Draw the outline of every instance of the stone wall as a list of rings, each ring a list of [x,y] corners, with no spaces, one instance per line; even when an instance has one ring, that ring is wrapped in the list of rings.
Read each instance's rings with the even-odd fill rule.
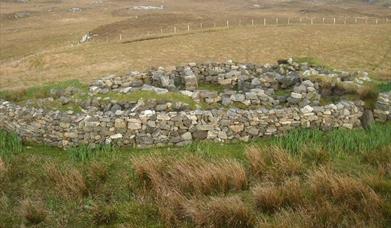
[[[364,104],[357,96],[355,101],[346,101],[344,95],[349,94],[343,87],[359,89],[371,80],[365,72],[347,72],[327,69],[320,66],[313,66],[306,63],[296,63],[291,59],[280,61],[275,65],[240,64],[230,61],[226,63],[189,64],[168,69],[160,68],[142,72],[132,72],[121,76],[111,75],[95,81],[89,85],[88,91],[84,91],[80,88],[51,89],[48,97],[25,102],[23,106],[6,101],[0,100],[0,129],[16,132],[26,140],[61,147],[68,147],[84,144],[94,145],[111,143],[115,144],[142,147],[175,145],[179,146],[200,140],[223,142],[239,140],[246,141],[264,136],[279,135],[298,127],[323,129],[342,128],[367,127],[374,121],[391,121],[391,92],[380,94],[377,100],[375,110],[364,110]],[[145,90],[161,95],[177,93],[186,98],[191,98],[192,103],[179,100],[153,99],[142,97],[137,100],[126,99],[119,101],[115,99],[120,95],[126,95]],[[65,112],[45,109],[54,101],[65,106],[70,103],[81,108],[81,113],[75,113],[72,109]],[[320,105],[328,103],[327,98],[331,98],[336,104]],[[117,95],[110,98],[110,94]],[[215,86],[210,88],[204,85]]]
[[[382,122],[386,121],[391,120],[391,90],[390,92],[384,93],[380,93],[378,98],[376,104],[374,112],[375,119]]]
[[[175,145],[179,146],[188,144],[194,141],[207,139],[213,141],[223,142],[235,140],[247,141],[255,138],[280,134],[297,127],[320,128],[326,130],[338,127],[348,128],[361,127],[360,118],[362,114],[362,107],[350,101],[344,101],[337,104],[332,104],[324,106],[306,106],[302,108],[294,107],[275,109],[239,110],[241,109],[200,110],[176,112],[157,112],[150,110],[134,113],[125,112],[117,115],[110,112],[101,114],[69,114],[65,112],[51,111],[20,106],[9,102],[0,100],[0,128],[16,132],[25,140],[61,147],[68,147],[83,144],[100,144],[109,143],[141,147]]]

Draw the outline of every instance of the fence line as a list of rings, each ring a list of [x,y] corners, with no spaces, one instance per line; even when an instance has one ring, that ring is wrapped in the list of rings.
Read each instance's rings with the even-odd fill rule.
[[[160,36],[182,33],[192,33],[212,30],[223,29],[230,29],[236,27],[242,27],[247,26],[251,27],[264,26],[283,26],[306,25],[344,25],[351,24],[349,25],[371,24],[375,25],[384,24],[391,24],[391,20],[388,18],[360,17],[324,17],[320,18],[316,17],[277,17],[273,18],[269,17],[262,18],[256,18],[244,20],[240,19],[235,21],[236,20],[228,20],[224,23],[219,23],[215,21],[208,23],[209,22],[204,23],[200,22],[198,26],[191,23],[179,24],[170,26],[160,27]],[[157,36],[159,33],[155,31],[149,31],[147,36]],[[119,41],[125,40],[123,34],[119,34]],[[145,37],[144,35],[139,37]]]

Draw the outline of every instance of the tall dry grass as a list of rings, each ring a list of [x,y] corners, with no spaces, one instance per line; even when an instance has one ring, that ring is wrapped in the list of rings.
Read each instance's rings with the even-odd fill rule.
[[[44,205],[42,201],[33,201],[30,199],[26,199],[20,202],[20,214],[24,219],[26,224],[29,225],[36,225],[42,223],[46,218],[48,214],[48,212]]]
[[[304,169],[303,163],[299,160],[295,159],[293,156],[283,149],[279,147],[275,146],[268,148],[267,150],[259,147],[251,147],[247,148],[246,153],[247,158],[250,164],[251,170],[251,174],[270,181],[281,181],[287,177],[304,174]]]
[[[70,199],[78,199],[88,195],[88,189],[84,178],[78,169],[71,167],[65,171],[61,171],[56,165],[52,163],[47,163],[44,168],[50,181],[54,183],[55,188],[58,193],[64,197]]]
[[[0,174],[5,173],[7,170],[7,168],[5,163],[0,157]]]
[[[325,168],[321,168],[309,174],[308,180],[310,188],[315,200],[322,201],[331,201],[340,207],[358,214],[367,219],[381,218],[382,216],[380,212],[383,204],[382,198],[371,188],[361,180],[358,180],[348,176],[336,174]]]
[[[186,204],[185,208],[185,212],[186,216],[190,218],[197,226],[202,227],[254,227],[256,223],[256,219],[254,214],[242,201],[239,196],[230,196],[226,197],[212,197],[212,198],[200,201],[190,201]]]
[[[196,156],[187,156],[176,160],[169,158],[164,158],[153,156],[144,156],[132,159],[132,164],[136,175],[145,189],[150,189],[154,200],[158,207],[160,216],[168,226],[174,226],[181,223],[187,217],[185,207],[190,210],[189,206],[199,198],[212,193],[225,193],[231,191],[239,191],[247,188],[248,182],[244,167],[238,162],[234,160],[228,160],[208,161]]]
[[[268,213],[272,213],[283,208],[290,207],[297,207],[303,205],[305,202],[305,197],[304,188],[298,179],[294,178],[286,181],[280,185],[277,185],[273,183],[265,183],[256,185],[252,190],[252,193],[257,207],[263,211]]]
[[[230,160],[207,161],[198,157],[194,156],[179,159],[175,161],[147,156],[132,159],[132,164],[137,175],[144,183],[149,184],[154,188],[156,192],[163,188],[167,187],[179,190],[179,191],[189,193],[196,193],[209,194],[215,192],[226,192],[232,190],[241,190],[246,188],[248,181],[244,167],[238,161]]]

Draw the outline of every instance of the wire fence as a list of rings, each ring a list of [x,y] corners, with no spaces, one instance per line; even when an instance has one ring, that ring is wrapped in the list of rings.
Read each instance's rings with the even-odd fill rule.
[[[248,18],[232,20],[218,21],[208,21],[196,23],[194,22],[163,26],[158,29],[152,30],[137,36],[132,36],[132,39],[126,38],[125,34],[119,33],[119,41],[128,43],[145,40],[154,39],[176,35],[180,35],[203,32],[209,31],[220,30],[242,27],[255,27],[278,26],[316,25],[364,25],[362,24],[372,25],[391,24],[391,19],[386,17],[382,18],[368,17],[266,17],[262,18]]]

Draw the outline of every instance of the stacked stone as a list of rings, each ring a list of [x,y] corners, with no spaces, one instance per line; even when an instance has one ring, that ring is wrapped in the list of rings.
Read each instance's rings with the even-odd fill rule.
[[[302,107],[308,105],[319,105],[320,98],[320,94],[318,92],[319,87],[316,82],[315,84],[309,80],[305,80],[299,85],[294,87],[293,91],[290,96],[287,100],[290,104],[297,104]]]
[[[374,113],[375,119],[379,121],[384,122],[388,120],[391,120],[391,90],[390,92],[380,93],[376,103]]]
[[[146,110],[136,113],[125,112],[114,114],[110,112],[91,115],[87,114],[70,114],[57,111],[47,111],[40,109],[23,107],[6,101],[0,101],[0,128],[16,132],[26,140],[62,147],[76,146],[82,144],[88,144],[92,145],[110,143],[121,145],[131,145],[141,147],[175,145],[180,146],[199,140],[205,139],[223,142],[235,140],[241,140],[245,141],[264,136],[282,134],[295,127],[302,127],[328,129],[338,127],[351,128],[360,126],[361,108],[351,102],[342,102],[335,105],[295,108],[244,110],[237,109],[223,110],[203,110],[172,112],[158,112],[154,110]]]

